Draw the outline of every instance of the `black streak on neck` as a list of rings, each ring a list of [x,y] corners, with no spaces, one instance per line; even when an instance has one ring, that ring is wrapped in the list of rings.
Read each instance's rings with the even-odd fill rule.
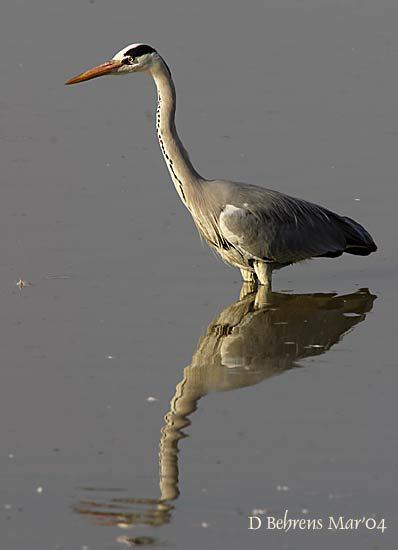
[[[158,137],[159,143],[169,169],[178,183],[184,203],[186,204],[186,198],[183,187],[183,183],[176,173],[173,164],[173,160],[169,156],[166,151],[164,145],[160,130],[160,116],[161,102],[162,100],[160,94],[158,94],[158,104],[156,114],[156,126]]]

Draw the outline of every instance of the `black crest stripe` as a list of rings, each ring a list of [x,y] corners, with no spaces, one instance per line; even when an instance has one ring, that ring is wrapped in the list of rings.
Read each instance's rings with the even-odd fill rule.
[[[150,46],[142,44],[135,47],[124,53],[125,56],[134,57],[138,57],[147,54],[155,52],[156,50]]]

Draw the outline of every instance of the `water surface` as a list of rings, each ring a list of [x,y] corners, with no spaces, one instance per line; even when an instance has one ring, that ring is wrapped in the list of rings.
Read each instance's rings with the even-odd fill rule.
[[[397,248],[394,227],[397,198],[397,4],[393,0],[336,2],[310,0],[239,3],[129,2],[4,2],[0,27],[2,89],[0,95],[1,192],[0,271],[2,358],[0,393],[2,448],[0,456],[0,540],[5,549],[114,549],[139,541],[167,548],[336,548],[336,543],[352,549],[392,548],[397,533],[395,520],[397,451],[395,397],[398,373],[395,349]],[[367,258],[349,257],[308,262],[275,274],[275,305],[255,312],[251,294],[239,300],[241,277],[202,246],[192,223],[171,185],[154,133],[154,86],[145,75],[103,79],[71,88],[62,86],[67,77],[106,59],[126,43],[148,41],[164,55],[175,77],[178,97],[178,126],[195,165],[203,175],[257,183],[317,202],[364,223],[379,245],[379,252]],[[383,534],[372,531],[303,533],[249,532],[247,518],[254,510],[282,515],[287,508],[293,517],[368,516],[385,517],[389,529]],[[31,284],[22,289],[15,286],[20,277]]]

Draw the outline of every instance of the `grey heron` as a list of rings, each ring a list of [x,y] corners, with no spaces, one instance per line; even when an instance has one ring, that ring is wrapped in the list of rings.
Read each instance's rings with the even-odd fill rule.
[[[272,271],[307,259],[319,257],[335,258],[345,253],[366,256],[377,249],[372,237],[360,224],[348,217],[337,214],[321,206],[268,189],[252,185],[230,181],[205,179],[195,170],[177,132],[175,123],[176,101],[176,92],[169,67],[155,49],[146,44],[130,44],[121,50],[110,60],[70,79],[65,84],[74,84],[105,75],[124,75],[137,72],[148,72],[154,80],[157,90],[156,130],[161,150],[178,195],[191,214],[201,236],[221,257],[226,263],[240,269],[244,281],[271,287]]]

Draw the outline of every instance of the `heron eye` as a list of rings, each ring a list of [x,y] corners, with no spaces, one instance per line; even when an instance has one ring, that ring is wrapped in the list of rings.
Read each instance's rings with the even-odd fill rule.
[[[135,58],[131,56],[126,56],[123,61],[123,64],[130,65],[134,64],[135,60]]]

